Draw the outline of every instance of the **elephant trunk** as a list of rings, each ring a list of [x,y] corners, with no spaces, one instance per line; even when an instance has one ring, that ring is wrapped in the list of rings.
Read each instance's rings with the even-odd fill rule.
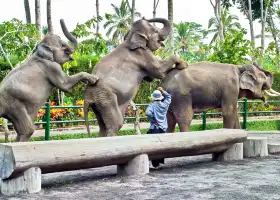
[[[69,41],[73,44],[74,50],[75,51],[77,49],[78,45],[77,39],[69,32],[65,24],[63,19],[60,19],[61,28],[62,28],[64,34]]]
[[[89,103],[84,102],[84,109],[83,107],[84,113],[84,118],[87,131],[88,135],[88,137],[92,136],[90,135],[90,131],[88,117],[89,107]]]
[[[47,21],[48,27],[48,31],[51,35],[53,32],[53,28],[51,14],[51,0],[47,0]]]
[[[164,26],[160,31],[160,35],[164,41],[169,34],[171,30],[171,24],[167,19],[161,18],[154,18],[152,19],[146,20],[149,22],[158,22],[163,24]]]

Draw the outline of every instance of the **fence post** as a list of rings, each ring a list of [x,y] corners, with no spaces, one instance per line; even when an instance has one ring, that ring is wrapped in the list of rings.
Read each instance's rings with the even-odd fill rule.
[[[50,138],[50,104],[48,103],[46,103],[45,118],[46,116],[45,123],[46,121],[45,128],[45,140],[49,140]]]
[[[247,114],[248,105],[246,97],[244,100],[243,109],[244,113],[243,114],[243,129],[247,129],[247,120],[248,112]]]
[[[205,130],[206,130],[206,112],[203,112],[203,120],[202,129]]]

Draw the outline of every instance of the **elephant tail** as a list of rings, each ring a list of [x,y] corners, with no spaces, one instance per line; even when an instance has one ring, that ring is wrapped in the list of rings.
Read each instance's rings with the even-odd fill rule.
[[[89,125],[88,116],[89,109],[90,103],[89,102],[85,102],[84,105],[84,109],[83,107],[84,111],[84,116],[85,124],[87,129],[88,137],[91,137]]]

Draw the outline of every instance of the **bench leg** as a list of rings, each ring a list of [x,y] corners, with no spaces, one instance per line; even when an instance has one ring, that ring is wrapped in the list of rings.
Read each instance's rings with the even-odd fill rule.
[[[8,196],[15,195],[21,192],[34,193],[38,193],[41,189],[41,169],[37,167],[32,167],[22,173],[16,177],[9,179],[2,180],[1,187],[1,193]]]
[[[242,160],[243,158],[243,143],[237,143],[233,145],[230,148],[223,152],[217,153],[213,153],[212,156],[212,160],[217,161],[227,161]]]
[[[268,156],[268,150],[267,137],[248,137],[246,141],[244,141],[244,157],[263,157]]]
[[[149,173],[149,158],[147,154],[142,154],[135,157],[130,161],[128,163],[119,165],[117,167],[117,174],[121,176],[138,175],[142,174],[146,174]]]

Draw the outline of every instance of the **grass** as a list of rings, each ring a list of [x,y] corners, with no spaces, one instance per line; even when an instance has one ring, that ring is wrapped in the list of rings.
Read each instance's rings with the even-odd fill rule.
[[[259,120],[257,121],[248,121],[247,124],[247,130],[264,131],[280,130],[280,120]],[[77,134],[61,134],[55,135],[50,137],[50,140],[58,140],[77,139],[88,138],[88,137],[87,133],[81,133]],[[218,123],[208,123],[206,127],[207,130],[219,129],[223,128],[223,124],[220,122]],[[130,135],[134,135],[136,134],[134,129],[130,130],[122,130],[118,132],[118,136]],[[194,124],[192,125],[191,126],[191,131],[201,131],[202,129],[202,125],[200,124]],[[41,137],[33,137],[29,140],[32,142],[33,141],[42,141],[44,140],[44,136],[39,136]],[[141,129],[141,133],[144,134],[149,130],[147,129]],[[99,133],[95,132],[90,136],[94,137],[97,137]],[[175,132],[179,132],[179,128],[177,126]],[[0,143],[4,143],[4,140],[0,140]],[[241,121],[241,128],[243,123]]]

